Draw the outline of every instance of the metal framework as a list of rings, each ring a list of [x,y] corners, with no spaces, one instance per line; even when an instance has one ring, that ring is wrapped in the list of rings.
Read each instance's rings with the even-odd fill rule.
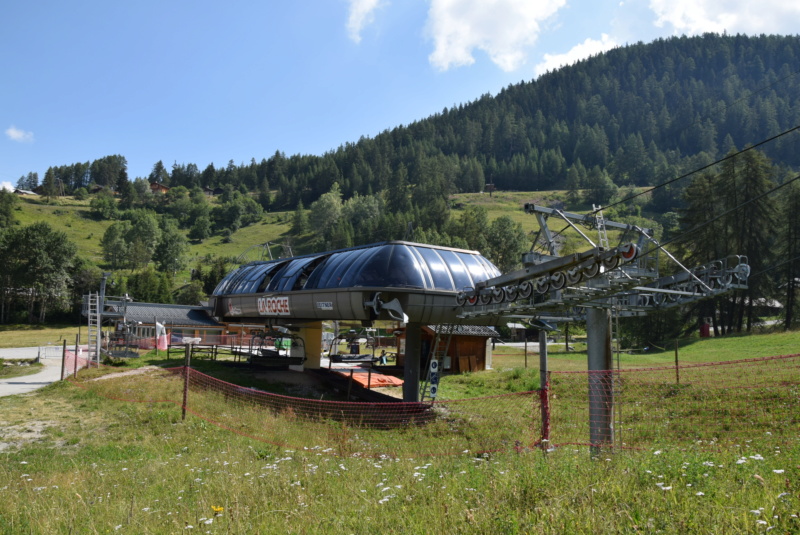
[[[614,309],[622,316],[644,315],[656,309],[682,305],[737,289],[745,289],[750,270],[745,256],[732,256],[689,269],[662,247],[654,237],[652,229],[605,220],[598,206],[592,214],[578,214],[526,203],[525,212],[536,216],[540,227],[530,252],[524,255],[522,269],[487,280],[470,291],[461,292],[457,298],[461,318],[472,318],[484,316],[520,316],[585,320],[586,308]],[[591,247],[586,251],[560,256],[559,232],[553,232],[549,225],[553,219],[576,231]],[[659,272],[660,256],[662,252],[676,266],[675,274],[662,277]],[[608,229],[620,233],[617,245],[609,245]],[[598,232],[600,245],[594,242],[581,227]]]

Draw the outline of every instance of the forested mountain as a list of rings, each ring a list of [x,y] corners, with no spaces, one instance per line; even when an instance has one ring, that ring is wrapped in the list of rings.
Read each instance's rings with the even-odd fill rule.
[[[800,131],[779,135],[800,125],[800,40],[795,36],[734,36],[710,34],[696,37],[678,37],[621,47],[505,89],[495,96],[485,95],[424,119],[348,143],[322,155],[286,155],[279,151],[248,163],[200,167],[194,163],[154,164],[151,175],[128,180],[125,156],[115,155],[90,162],[48,168],[41,185],[47,196],[84,192],[96,184],[116,192],[116,196],[97,197],[92,205],[96,217],[123,219],[105,239],[109,245],[108,264],[144,267],[154,258],[119,251],[147,252],[145,245],[129,243],[125,238],[137,221],[149,221],[139,210],[159,212],[162,235],[173,235],[178,226],[199,241],[214,232],[228,232],[261,219],[261,209],[295,211],[291,236],[297,251],[330,249],[385,239],[411,238],[418,241],[476,248],[508,269],[516,260],[515,251],[526,246],[521,230],[509,220],[489,222],[480,210],[469,210],[451,218],[450,194],[483,191],[488,183],[499,190],[567,190],[571,201],[604,205],[624,197],[617,189],[659,185],[777,135],[775,140],[760,146],[751,167],[732,163],[657,189],[633,208],[628,202],[617,208],[619,216],[644,213],[657,221],[666,235],[699,222],[688,208],[709,207],[718,183],[734,172],[758,182],[759,194],[784,181],[800,166]],[[684,245],[685,253],[701,261],[728,248],[718,239],[727,235],[766,270],[773,259],[760,253],[781,233],[784,206],[771,198],[752,208],[762,215],[754,228],[730,225],[714,235],[713,246]],[[719,212],[735,208],[748,194],[745,182],[725,183],[726,197],[717,199]],[[203,201],[201,187],[226,189],[221,202],[212,207]],[[149,193],[149,181],[171,186],[171,193],[156,200]],[[18,182],[26,190],[39,185],[37,173],[30,173]],[[745,315],[743,304],[726,321],[741,328]],[[790,235],[787,256],[798,252],[797,233]],[[743,239],[756,227],[762,240]],[[762,294],[779,281],[757,287]]]
[[[585,184],[596,165],[617,185],[651,185],[676,174],[676,170],[714,159],[732,148],[750,145],[800,124],[800,40],[795,36],[707,36],[670,38],[618,48],[501,91],[497,96],[486,95],[406,126],[398,126],[373,138],[363,138],[322,155],[286,155],[282,153],[238,165],[231,161],[225,168],[199,167],[195,163],[173,164],[171,171],[158,161],[148,179],[171,185],[217,187],[228,183],[251,191],[276,190],[273,206],[293,209],[300,200],[307,206],[338,183],[344,198],[387,190],[402,163],[408,171],[408,184],[424,186],[433,179],[445,193],[479,191],[489,182],[501,189],[534,190],[579,188]],[[62,179],[68,193],[91,182],[116,187],[126,179],[124,157],[112,156],[94,162],[51,168],[55,178]],[[788,136],[763,150],[774,162],[794,167],[800,166],[800,137]]]

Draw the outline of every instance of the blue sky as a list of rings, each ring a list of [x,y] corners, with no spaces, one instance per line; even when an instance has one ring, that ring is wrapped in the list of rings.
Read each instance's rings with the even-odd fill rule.
[[[800,27],[800,4],[783,0],[624,0],[327,0],[243,2],[148,0],[134,2],[34,0],[30,2],[6,2],[0,18],[0,183],[12,185],[31,170],[43,177],[47,167],[89,161],[116,153],[127,157],[130,179],[147,176],[157,161],[222,166],[267,158],[276,152],[318,154],[469,101],[613,47],[667,36],[708,32],[797,34]]]

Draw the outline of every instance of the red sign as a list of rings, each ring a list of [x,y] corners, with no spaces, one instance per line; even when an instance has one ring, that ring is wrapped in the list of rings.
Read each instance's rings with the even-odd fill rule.
[[[264,297],[258,298],[258,310],[260,315],[269,316],[290,316],[289,297],[285,296],[283,297]]]

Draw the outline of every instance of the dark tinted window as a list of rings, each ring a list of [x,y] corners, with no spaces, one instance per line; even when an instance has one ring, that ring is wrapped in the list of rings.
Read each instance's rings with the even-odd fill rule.
[[[453,251],[443,250],[438,252],[446,264],[452,276],[455,285],[455,289],[459,291],[475,287],[474,283],[469,273],[467,268],[462,261],[460,255]]]
[[[362,269],[383,273],[383,285],[389,287],[407,287],[424,288],[424,281],[422,271],[414,256],[406,245],[393,244],[380,247],[364,265]]]
[[[450,270],[439,252],[446,252],[422,247],[419,247],[414,250],[423,258],[432,278],[434,288],[442,290],[451,290],[455,289],[453,279],[450,274]]]

